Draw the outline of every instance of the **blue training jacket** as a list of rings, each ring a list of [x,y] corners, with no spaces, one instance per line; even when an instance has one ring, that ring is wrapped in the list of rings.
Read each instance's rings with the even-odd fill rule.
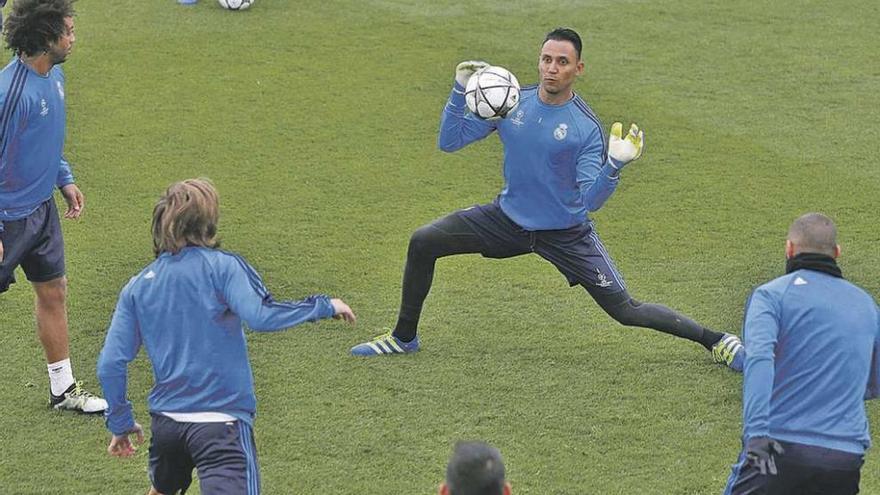
[[[16,56],[0,73],[0,232],[4,221],[15,220],[26,217],[52,196],[55,187],[61,187],[74,182],[70,167],[62,155],[65,139],[66,116],[64,98],[64,76],[60,66],[54,66],[46,76],[40,75]]]
[[[515,223],[527,230],[552,230],[569,228],[588,221],[587,212],[600,209],[617,187],[618,178],[610,176],[614,171],[607,158],[607,139],[598,119],[583,99],[576,95],[563,105],[549,105],[539,101],[538,86],[523,87],[519,106],[504,119],[487,121],[474,116],[466,107],[463,87],[456,82],[442,114],[438,145],[443,151],[452,152],[497,131],[504,147],[503,171],[505,184],[499,196],[500,207]]]
[[[818,271],[800,269],[762,285],[753,292],[747,305],[743,331],[746,354],[743,392],[744,422],[743,439],[759,436],[861,454],[871,445],[864,400],[880,396],[880,311],[871,296],[850,282]]]
[[[150,412],[222,412],[251,424],[257,407],[242,322],[254,331],[277,331],[303,323],[333,316],[334,310],[328,296],[321,295],[294,302],[275,302],[256,271],[240,256],[219,250],[188,246],[175,256],[165,252],[128,282],[121,292],[97,365],[97,372],[109,407],[105,414],[108,429],[119,436],[134,426],[131,402],[126,398],[127,364],[136,357],[142,344],[152,364],[155,383],[148,400]]]

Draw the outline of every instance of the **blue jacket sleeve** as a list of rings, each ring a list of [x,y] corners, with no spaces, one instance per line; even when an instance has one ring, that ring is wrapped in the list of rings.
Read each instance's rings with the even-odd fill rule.
[[[878,332],[874,343],[869,379],[865,396],[865,400],[875,399],[880,397],[880,310],[878,310]]]
[[[581,150],[577,159],[577,182],[583,203],[590,212],[599,210],[614,192],[619,182],[619,176],[611,177],[614,170],[608,161],[605,139],[601,131],[597,127],[593,134],[588,138],[587,143]]]
[[[107,427],[114,435],[121,435],[133,428],[135,422],[131,403],[126,397],[127,383],[127,365],[136,357],[142,342],[139,328],[127,290],[123,289],[113,315],[97,365],[97,374],[108,406],[105,417]]]
[[[445,106],[441,118],[441,122],[438,140],[438,147],[445,152],[454,152],[473,142],[477,141],[486,137],[496,128],[493,123],[478,118],[466,110],[464,88],[456,82]]]
[[[743,330],[746,358],[744,368],[743,399],[743,436],[747,439],[752,437],[769,435],[769,413],[774,381],[775,359],[775,350],[780,327],[780,311],[778,297],[764,287],[759,287],[752,295],[747,304]]]
[[[60,165],[58,175],[56,181],[56,187],[61,188],[75,182],[69,162],[62,156],[60,159]]]
[[[279,331],[306,322],[311,322],[334,316],[335,312],[328,296],[324,295],[313,295],[299,301],[275,301],[258,274],[246,261],[235,255],[230,255],[222,273],[220,291],[227,305],[236,314],[254,331]]]

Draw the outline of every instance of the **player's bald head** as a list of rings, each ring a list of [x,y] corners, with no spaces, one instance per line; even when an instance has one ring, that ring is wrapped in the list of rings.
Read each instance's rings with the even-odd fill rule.
[[[803,253],[816,253],[836,257],[838,253],[836,236],[838,232],[833,221],[828,217],[820,213],[807,213],[797,218],[790,227],[788,233],[788,239],[794,246],[794,254]]]

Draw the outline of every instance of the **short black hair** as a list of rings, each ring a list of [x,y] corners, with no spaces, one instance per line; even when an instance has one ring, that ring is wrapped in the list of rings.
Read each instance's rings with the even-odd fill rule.
[[[502,495],[505,483],[505,468],[499,451],[484,442],[473,441],[469,442],[459,442],[455,445],[453,453],[446,470],[446,482],[450,495]]]
[[[572,29],[560,27],[549,32],[545,37],[542,46],[548,41],[552,40],[557,41],[569,41],[575,48],[578,60],[581,60],[582,44],[582,40],[578,33]]]
[[[17,54],[36,55],[48,50],[51,43],[58,41],[66,32],[65,18],[74,16],[74,10],[72,4],[74,0],[15,0],[8,16],[4,22],[6,45]]]

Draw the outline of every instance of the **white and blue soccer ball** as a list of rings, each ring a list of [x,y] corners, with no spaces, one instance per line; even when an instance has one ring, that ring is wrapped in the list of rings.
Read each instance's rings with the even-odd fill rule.
[[[218,0],[219,4],[224,8],[230,10],[244,10],[250,8],[256,0]]]
[[[520,86],[516,77],[505,68],[497,66],[489,66],[473,74],[467,83],[465,91],[465,99],[468,109],[475,115],[483,119],[490,120],[503,118],[519,104],[520,98]]]

